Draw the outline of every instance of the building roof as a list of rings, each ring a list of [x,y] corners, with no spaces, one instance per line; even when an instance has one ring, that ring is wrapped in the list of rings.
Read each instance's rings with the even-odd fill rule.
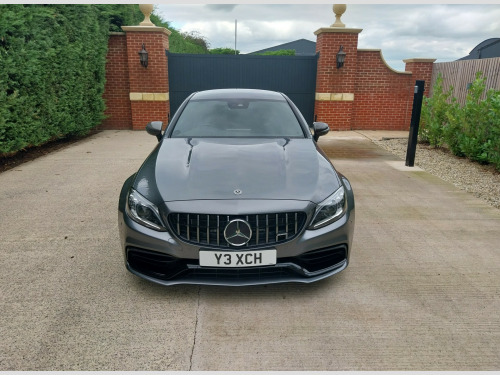
[[[298,40],[286,43],[271,47],[261,50],[249,53],[252,54],[263,53],[267,52],[283,50],[295,50],[295,56],[308,56],[316,54],[316,42],[304,39],[300,39]]]
[[[464,57],[458,60],[480,59],[489,58],[500,57],[500,38],[490,38],[478,44],[469,54],[469,55]]]

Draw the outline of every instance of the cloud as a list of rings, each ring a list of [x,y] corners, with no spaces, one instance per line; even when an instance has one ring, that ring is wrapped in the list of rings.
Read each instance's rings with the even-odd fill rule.
[[[381,49],[385,59],[395,69],[404,70],[403,59],[418,57],[438,58],[438,62],[455,60],[466,55],[478,44],[486,39],[500,36],[500,6],[493,4],[348,4],[346,13],[341,18],[347,27],[364,29],[359,35],[359,48],[370,48]],[[336,20],[330,4],[161,4],[156,6],[160,14],[175,27],[184,31],[198,31],[209,40],[211,47],[234,47],[234,33],[235,19],[238,23],[237,47],[243,54],[300,39],[317,40],[313,32],[322,27],[328,27]]]
[[[236,4],[209,4],[205,5],[205,7],[210,10],[226,12],[230,12],[238,5]]]

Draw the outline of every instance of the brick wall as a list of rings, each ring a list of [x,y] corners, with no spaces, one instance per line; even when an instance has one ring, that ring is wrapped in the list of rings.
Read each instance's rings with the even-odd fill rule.
[[[411,74],[396,72],[387,66],[379,50],[358,50],[358,68],[355,83],[355,96],[353,129],[374,130],[405,130],[409,129],[414,82]]]
[[[130,91],[128,63],[126,41],[126,37],[124,33],[116,33],[109,36],[106,70],[106,79],[105,92],[103,96],[106,103],[106,107],[105,114],[107,117],[101,125],[101,129],[132,129],[132,123],[131,106],[129,96]]]
[[[168,92],[167,61],[165,50],[168,49],[168,40],[163,33],[133,32],[129,31],[127,34],[127,53],[129,65],[130,83],[130,92],[140,92],[155,93]],[[140,63],[138,52],[142,49],[143,42],[148,53],[148,67],[144,68]]]
[[[317,50],[319,54],[316,87],[315,116],[316,120],[328,123],[333,130],[349,130],[353,129],[374,130],[409,130],[413,98],[413,88],[416,80],[426,80],[425,95],[429,94],[434,59],[414,59],[404,60],[406,64],[405,72],[396,72],[386,64],[379,50],[357,50],[358,34],[363,30],[357,29],[322,28],[317,31]],[[107,117],[100,129],[144,129],[148,122],[158,120],[166,123],[170,109],[168,97],[169,90],[167,57],[165,51],[168,47],[168,36],[170,32],[162,27],[122,27],[127,33],[114,33],[110,35],[106,71],[106,84],[104,96],[107,107],[105,113]],[[149,66],[145,69],[140,63],[138,52],[144,43],[149,55]],[[344,66],[338,70],[336,64],[336,56],[342,44],[346,56]]]
[[[317,36],[317,51],[319,55],[316,91],[315,114],[317,121],[327,122],[332,130],[408,130],[410,126],[415,80],[426,80],[426,91],[428,95],[434,59],[414,59],[404,60],[406,64],[405,72],[398,72],[389,67],[383,58],[380,50],[357,50],[358,34],[363,30],[338,27],[321,28],[315,32]],[[346,55],[344,66],[340,68],[336,68],[336,56],[341,44]]]
[[[316,51],[320,53],[318,63],[316,87],[316,92],[322,93],[325,92],[344,93],[353,92],[354,88],[354,78],[356,74],[357,62],[357,53],[358,34],[338,33],[323,33],[318,35],[316,47]],[[341,45],[343,46],[343,50],[346,54],[344,67],[338,70],[336,66],[336,55],[339,51]]]
[[[135,29],[131,27],[127,29],[127,51],[130,75],[130,93],[155,94],[153,93],[165,94],[169,92],[168,79],[168,66],[167,57],[165,51],[169,48],[168,35],[160,31],[154,32],[145,31],[141,28],[136,31],[131,31]],[[169,111],[169,100],[164,100],[158,101],[141,99],[143,100],[131,100],[132,114],[132,129],[137,130],[144,130],[148,122],[155,121],[162,121],[166,124]],[[147,68],[143,67],[140,62],[138,53],[142,48],[143,42],[148,53],[148,64]]]
[[[328,123],[331,128],[337,130],[350,130],[352,127],[354,102],[350,100],[343,100],[342,93],[353,93],[355,88],[355,81],[357,66],[357,56],[356,52],[358,40],[358,33],[340,33],[318,32],[317,37],[316,50],[319,54],[316,85],[316,91],[323,99],[315,101],[315,116],[317,121]],[[337,69],[336,55],[339,51],[341,45],[346,55],[344,65],[341,69]],[[340,99],[338,100],[332,100],[333,97]]]
[[[167,125],[168,107],[167,102],[161,101],[131,101],[132,111],[132,124],[133,122],[132,130],[144,130],[148,122],[155,121],[163,121],[165,127],[166,123]]]
[[[170,32],[162,27],[122,27],[127,33],[114,33],[109,37],[106,71],[106,83],[104,97],[107,107],[105,113],[107,117],[101,125],[101,129],[127,129],[140,130],[145,129],[147,123],[156,120],[167,122],[169,108],[168,93],[169,93],[166,50],[169,46],[168,36]],[[138,52],[142,49],[143,42],[148,53],[148,64],[147,69],[141,65]]]
[[[410,59],[404,60],[405,64],[405,71],[413,72],[412,73],[413,80],[412,83],[413,86],[416,80],[425,80],[424,93],[425,96],[429,96],[430,91],[433,68],[433,64],[436,59],[421,59],[417,58],[415,59]]]
[[[353,102],[332,102],[316,101],[315,106],[316,121],[324,122],[328,124],[332,130],[352,130],[351,125],[353,114]]]

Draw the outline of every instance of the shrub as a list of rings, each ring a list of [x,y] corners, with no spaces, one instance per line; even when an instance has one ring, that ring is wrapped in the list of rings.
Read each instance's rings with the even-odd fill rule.
[[[109,31],[114,32],[122,32],[121,26],[126,26],[137,25],[142,21],[144,17],[138,6],[133,4],[97,4],[93,6],[96,7],[100,13],[101,17],[109,20]]]
[[[458,156],[464,156],[461,150],[461,140],[462,136],[461,134],[462,130],[460,125],[461,121],[457,118],[460,116],[460,106],[458,103],[454,102],[449,108],[446,114],[447,122],[443,129],[444,143],[448,146],[452,153]]]
[[[288,49],[290,50],[285,50],[269,51],[261,53],[255,53],[254,55],[274,56],[295,56],[295,50],[294,50]]]
[[[209,50],[210,54],[216,54],[231,55],[235,55],[240,54],[240,51],[238,50],[235,51],[234,49],[230,48],[214,48],[216,49],[211,49]]]
[[[469,89],[465,104],[461,107],[451,95],[452,89],[443,94],[441,77],[438,78],[433,89],[433,97],[425,100],[422,110],[422,127],[418,130],[422,140],[436,146],[446,144],[456,156],[465,156],[474,161],[481,163],[492,163],[500,171],[500,91],[491,88],[486,94],[483,100],[486,80],[481,72],[477,72],[475,80]]]
[[[78,135],[84,135],[101,123],[104,117],[105,104],[102,96],[104,91],[106,58],[109,31],[122,31],[121,25],[138,25],[143,19],[142,13],[136,5],[111,4],[85,5],[40,4],[24,5],[0,5],[0,154],[11,154],[28,147],[41,145],[52,140]],[[172,32],[170,39],[171,51],[181,53],[208,53],[206,40],[197,33],[180,34],[177,30],[170,28]],[[150,17],[156,25],[169,28],[169,24],[153,13]]]
[[[98,9],[91,5],[0,5],[0,153],[12,153],[27,147],[40,145],[48,141],[69,136],[86,134],[93,128],[100,124],[103,118],[104,104],[102,97],[105,79],[105,62],[109,20],[101,15]]]
[[[444,139],[444,130],[448,122],[447,114],[453,104],[450,104],[451,97],[453,90],[452,86],[447,92],[443,92],[442,82],[443,80],[440,73],[433,88],[433,96],[429,98],[425,97],[423,105],[420,125],[419,130],[419,136],[422,142],[427,142],[432,146],[442,146]]]
[[[173,53],[205,54],[209,54],[208,47],[209,43],[207,39],[198,32],[182,33],[170,26],[169,22],[165,21],[160,17],[153,13],[151,16],[151,20],[156,26],[168,28],[171,32],[169,38],[169,51]]]
[[[488,161],[495,165],[495,167],[500,171],[500,91],[492,90],[487,91],[487,96],[486,100],[489,105],[488,108],[487,118],[490,125],[489,130],[489,138],[485,145],[485,152],[486,152]]]
[[[481,99],[485,89],[485,83],[486,79],[482,77],[482,72],[477,72],[475,80],[469,89],[465,105],[461,107],[454,108],[454,113],[448,117],[453,120],[453,126],[459,131],[456,137],[456,145],[453,151],[458,155],[463,155],[475,161],[482,163],[489,163],[494,155],[494,145],[498,140],[498,134],[499,126],[498,121],[495,116],[496,102],[498,100],[499,92],[494,90],[489,90],[484,100]]]

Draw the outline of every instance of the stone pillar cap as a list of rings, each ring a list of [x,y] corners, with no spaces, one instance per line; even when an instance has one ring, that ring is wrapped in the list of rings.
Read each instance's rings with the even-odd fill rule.
[[[126,32],[159,32],[163,33],[167,35],[171,35],[171,31],[163,27],[151,26],[123,26],[120,28]]]
[[[335,27],[324,27],[319,29],[314,32],[315,35],[318,35],[322,33],[352,33],[359,34],[364,29],[355,28]]]

